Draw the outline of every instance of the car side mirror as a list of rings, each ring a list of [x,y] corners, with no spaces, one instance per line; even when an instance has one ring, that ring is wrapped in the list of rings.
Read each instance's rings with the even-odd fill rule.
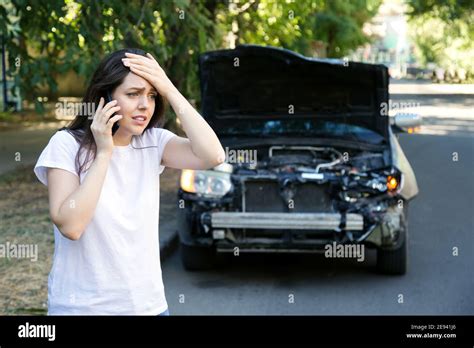
[[[392,119],[391,117],[391,122],[392,128],[395,133],[405,132],[412,133],[419,129],[422,124],[422,118],[420,115],[411,113],[397,113]]]

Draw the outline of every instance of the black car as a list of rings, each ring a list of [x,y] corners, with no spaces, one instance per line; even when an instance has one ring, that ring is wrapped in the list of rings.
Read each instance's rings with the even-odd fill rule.
[[[206,52],[199,57],[199,69],[202,97],[202,114],[218,136],[226,151],[226,163],[208,171],[182,170],[178,197],[178,230],[184,267],[190,270],[208,268],[225,254],[232,255],[248,252],[325,252],[329,246],[364,246],[377,248],[377,269],[383,273],[404,274],[407,268],[407,203],[417,195],[418,189],[415,176],[394,134],[407,126],[419,124],[419,119],[410,115],[389,116],[381,110],[389,103],[389,78],[386,66],[350,62],[341,60],[308,58],[284,49],[246,45],[235,49]]]

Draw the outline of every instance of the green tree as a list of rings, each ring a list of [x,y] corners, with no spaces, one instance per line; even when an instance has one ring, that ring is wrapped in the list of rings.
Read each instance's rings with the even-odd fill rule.
[[[316,39],[320,41],[326,46],[326,57],[342,57],[349,51],[371,40],[362,31],[362,26],[377,13],[381,0],[290,0],[286,1],[276,0],[250,1],[240,4],[230,3],[227,14],[216,17],[222,32],[233,33],[236,44],[245,43],[269,45],[291,49],[306,55],[312,56],[316,54],[314,47]]]
[[[95,1],[81,0],[54,0],[48,1],[16,0],[0,0],[0,31],[7,41],[10,76],[14,77],[24,99],[35,100],[40,111],[42,105],[37,99],[45,88],[53,99],[58,96],[57,82],[59,77],[70,71],[76,72],[78,76],[86,78],[90,76],[101,58],[107,53],[123,47],[139,47],[153,54],[158,60],[175,84],[188,98],[199,99],[199,86],[197,74],[197,56],[205,51],[231,47],[245,43],[283,47],[310,56],[315,56],[315,39],[325,43],[329,57],[339,57],[368,40],[361,28],[375,13],[381,0],[355,0],[350,2],[341,0],[202,0],[198,1],[184,0],[165,1],[135,0],[124,1],[110,0]]]
[[[474,36],[474,15],[472,1],[468,0],[408,0],[409,9],[410,23],[412,30],[412,38],[416,44],[418,57],[423,64],[433,62],[442,67],[450,69],[464,69],[474,75],[474,44],[472,40]]]
[[[363,25],[375,16],[382,1],[374,0],[354,0],[350,1],[342,0],[334,0],[330,1],[325,1],[322,11],[316,14],[314,20],[314,33],[316,38],[326,43],[327,57],[341,57],[347,54],[351,50],[366,43],[370,40],[363,32]]]
[[[107,53],[123,47],[139,47],[153,54],[168,72],[178,88],[191,97],[197,97],[196,55],[200,52],[212,47],[213,26],[207,15],[206,2],[198,2],[192,5],[189,0],[164,1],[157,4],[148,0],[121,2],[111,0],[97,1],[80,1],[60,0],[43,2],[18,0],[1,6],[0,10],[2,35],[6,37],[9,62],[9,74],[14,77],[25,98],[36,101],[42,86],[48,86],[52,96],[57,95],[57,77],[72,69],[80,76],[90,76],[101,58]]]

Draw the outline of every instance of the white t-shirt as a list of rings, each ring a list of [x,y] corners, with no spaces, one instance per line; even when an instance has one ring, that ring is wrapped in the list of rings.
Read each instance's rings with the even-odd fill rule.
[[[165,145],[175,134],[167,130],[159,128],[150,128],[138,137],[134,137],[129,146],[115,146],[94,215],[79,240],[73,241],[64,237],[54,224],[55,248],[52,268],[48,278],[48,315],[157,315],[168,308],[163,285],[160,258],[158,221],[159,223],[159,196],[160,186],[159,175],[164,169],[161,160]],[[47,168],[61,168],[77,175],[75,160],[79,145],[70,133],[64,130],[54,134],[38,159],[34,171],[41,182],[47,186]],[[80,177],[81,184],[88,173],[86,169]]]

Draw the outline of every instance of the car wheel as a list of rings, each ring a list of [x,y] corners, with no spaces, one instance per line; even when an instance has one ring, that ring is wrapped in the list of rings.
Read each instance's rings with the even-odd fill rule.
[[[396,249],[392,250],[382,249],[377,249],[377,270],[381,273],[386,274],[399,275],[403,275],[406,273],[408,264],[408,235],[407,212],[406,205],[404,211],[402,215],[402,235],[403,241],[400,246]]]
[[[180,251],[182,263],[186,270],[201,270],[210,269],[215,266],[215,252],[213,248],[205,247],[194,246],[190,246],[180,243]]]

